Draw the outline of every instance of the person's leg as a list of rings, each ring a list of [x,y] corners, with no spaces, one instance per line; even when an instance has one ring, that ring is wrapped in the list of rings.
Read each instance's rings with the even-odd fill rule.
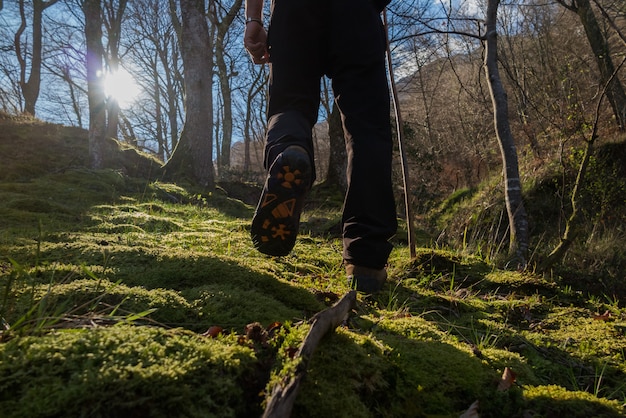
[[[316,122],[319,103],[319,90],[322,62],[321,7],[313,0],[298,1],[286,0],[275,0],[269,31],[270,73],[270,87],[268,107],[268,125],[264,164],[269,173],[252,222],[251,235],[255,247],[265,254],[277,256],[287,255],[294,246],[299,226],[300,215],[305,197],[315,178],[313,162],[312,126]]]
[[[337,103],[342,115],[348,155],[348,184],[343,213],[343,257],[347,264],[374,270],[382,270],[385,266],[392,247],[388,240],[395,234],[397,227],[396,211],[391,180],[393,146],[390,122],[390,102],[385,63],[385,39],[381,21],[373,0],[334,0],[332,8],[333,24],[331,34],[332,51],[330,61],[330,70]]]
[[[324,43],[326,38],[324,31],[325,26],[324,5],[330,0],[274,0],[268,36],[270,59],[270,72],[268,106],[268,129],[266,137],[266,145],[265,164],[267,169],[277,156],[288,146],[296,144],[305,148],[313,157],[312,128],[317,121],[320,95],[320,78],[323,74],[323,64],[325,53]]]

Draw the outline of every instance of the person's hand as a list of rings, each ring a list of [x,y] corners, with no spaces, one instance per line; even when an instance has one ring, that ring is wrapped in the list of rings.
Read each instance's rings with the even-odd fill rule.
[[[266,64],[269,60],[269,53],[267,49],[267,33],[264,27],[259,23],[254,21],[246,24],[244,35],[244,46],[250,55],[255,64]]]

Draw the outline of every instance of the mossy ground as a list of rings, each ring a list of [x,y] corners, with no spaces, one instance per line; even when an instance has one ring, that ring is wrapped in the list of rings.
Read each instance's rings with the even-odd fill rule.
[[[341,263],[341,244],[334,233],[339,208],[327,202],[305,211],[302,234],[291,256],[270,259],[254,251],[249,239],[249,222],[253,208],[227,196],[222,190],[203,195],[176,185],[134,178],[113,170],[95,171],[73,166],[67,150],[57,149],[58,135],[40,136],[40,125],[32,122],[1,120],[6,127],[0,134],[0,155],[24,146],[26,141],[52,141],[52,147],[39,146],[48,158],[15,154],[12,158],[27,158],[3,173],[0,190],[0,310],[4,328],[0,344],[0,410],[5,417],[124,416],[158,417],[260,416],[267,385],[292,365],[290,354],[306,333],[305,321],[348,291]],[[397,242],[389,264],[390,280],[378,296],[361,297],[347,324],[325,338],[309,363],[308,373],[296,401],[293,417],[457,417],[478,399],[480,417],[623,417],[626,398],[626,311],[621,300],[609,294],[594,293],[559,278],[499,270],[483,258],[438,249],[420,248],[416,259],[409,261],[408,250]],[[266,328],[277,322],[283,324],[278,333],[259,340],[246,333],[246,325],[257,322]],[[503,392],[498,390],[499,379],[507,367],[516,373],[516,383]],[[203,333],[215,325],[224,329],[216,339]],[[81,135],[58,128],[61,139]]]

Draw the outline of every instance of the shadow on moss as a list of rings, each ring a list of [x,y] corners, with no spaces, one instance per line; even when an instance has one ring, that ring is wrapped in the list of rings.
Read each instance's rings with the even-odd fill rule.
[[[0,400],[3,418],[88,416],[93,417],[155,417],[258,416],[261,412],[256,402],[241,402],[245,395],[241,382],[255,380],[249,376],[256,373],[254,353],[248,348],[218,339],[208,339],[180,331],[167,331],[157,328],[117,326],[113,327],[85,330],[57,331],[42,337],[27,337],[13,340],[0,346]],[[29,379],[21,378],[26,370]]]

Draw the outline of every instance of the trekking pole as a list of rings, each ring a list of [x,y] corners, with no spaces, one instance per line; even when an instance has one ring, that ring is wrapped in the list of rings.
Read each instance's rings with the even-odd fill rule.
[[[387,18],[387,9],[385,8],[383,12],[383,21],[385,29],[388,70],[390,81],[397,128],[397,134],[403,177],[403,182],[405,202],[405,207],[409,250],[411,259],[416,258],[416,246],[414,238],[413,221],[413,213],[410,202],[408,177],[409,176],[407,160],[403,143],[403,123],[399,104],[398,93],[393,70],[391,51],[389,36],[389,30]]]

